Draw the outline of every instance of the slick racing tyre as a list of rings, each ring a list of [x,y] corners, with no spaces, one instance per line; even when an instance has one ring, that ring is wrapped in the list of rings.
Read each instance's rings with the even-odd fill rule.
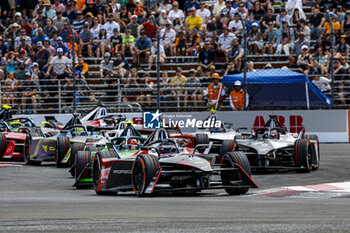
[[[313,171],[317,170],[320,166],[320,156],[319,143],[318,136],[316,135],[304,135],[303,138],[310,140],[314,140],[316,141],[316,145],[311,147],[313,156],[312,159],[312,171]],[[317,153],[316,151],[317,148]]]
[[[87,151],[78,151],[75,156],[75,179],[77,180],[78,178],[82,179],[87,178],[91,178],[91,170],[87,168],[92,166],[92,159],[91,152]],[[78,185],[77,188],[79,188]],[[85,167],[86,169],[84,170]]]
[[[63,167],[63,165],[62,161],[68,151],[70,147],[70,139],[67,137],[63,136],[59,136],[58,138],[57,136],[56,149],[56,156],[55,160],[56,164],[56,167]]]
[[[229,152],[224,155],[221,161],[221,168],[238,168],[237,164],[241,166],[241,167],[245,172],[247,174],[251,177],[251,170],[249,162],[247,157],[243,152],[237,151],[233,151],[235,152]],[[240,170],[230,171],[222,171],[221,174],[221,178],[223,185],[231,185],[236,181],[241,181],[240,185],[248,185],[249,183],[249,178],[239,169]],[[247,193],[249,189],[249,187],[240,188],[238,185],[237,188],[225,188],[225,191],[230,195],[239,195]]]
[[[24,147],[23,151],[24,161],[26,164],[27,165],[40,165],[41,163],[42,162],[38,161],[31,160],[30,156],[31,148],[31,135],[29,134],[27,134],[27,136],[25,140]]]
[[[73,177],[75,176],[75,168],[72,168],[72,167],[75,163],[75,157],[77,152],[79,151],[83,151],[85,147],[85,144],[83,143],[73,143],[72,147],[71,145],[71,150],[69,160],[69,164],[70,172]]]
[[[112,153],[109,151],[99,151],[94,157],[94,159],[92,165],[92,179],[93,187],[95,191],[98,195],[112,195],[112,194],[116,195],[117,193],[117,191],[111,192],[105,191],[101,191],[99,186],[101,179],[101,164],[102,158],[112,158],[116,157],[114,153]]]
[[[207,144],[209,143],[209,139],[207,134],[196,134],[195,141],[195,146],[201,144]],[[198,148],[198,150],[201,154],[202,153],[205,151],[205,148]]]
[[[307,139],[305,139],[295,140],[294,147],[295,163],[296,167],[300,168],[302,169],[297,171],[299,171],[308,173],[311,171],[312,167],[312,159],[315,155],[311,154],[313,153],[312,146],[309,140]]]
[[[0,147],[1,145],[0,150],[0,158],[1,160],[3,156],[7,147],[7,140],[5,135],[4,134],[0,134]]]
[[[227,152],[230,152],[234,150],[234,146],[235,142],[232,140],[224,140],[221,145],[219,155],[221,159],[223,155],[224,156]]]
[[[145,154],[140,154],[135,160],[133,164],[132,171],[132,187],[136,195],[140,197],[141,196],[145,196],[145,192],[148,186],[152,179],[156,174],[160,166],[157,158],[151,155]]]

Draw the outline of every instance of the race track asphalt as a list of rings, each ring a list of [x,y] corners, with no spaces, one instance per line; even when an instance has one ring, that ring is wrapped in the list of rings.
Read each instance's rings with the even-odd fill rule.
[[[19,166],[0,168],[0,232],[260,232],[350,232],[350,198],[329,198],[322,196],[297,196],[288,196],[274,197],[245,195],[241,196],[228,196],[221,190],[205,192],[195,196],[166,196],[146,198],[139,198],[130,193],[123,193],[117,196],[97,196],[93,190],[77,190],[72,187],[73,181],[67,169],[57,169],[51,163],[40,167],[30,166]],[[350,181],[350,144],[321,144],[321,166],[319,170],[308,174],[301,174],[293,172],[255,174],[253,178],[261,189],[250,189],[250,195],[261,190],[285,186],[308,185],[337,182]]]

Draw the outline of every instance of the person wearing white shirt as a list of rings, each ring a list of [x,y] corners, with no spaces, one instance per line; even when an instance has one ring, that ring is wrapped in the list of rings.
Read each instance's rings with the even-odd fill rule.
[[[213,15],[216,16],[221,9],[225,8],[225,1],[223,0],[219,0],[214,6],[213,11]]]
[[[168,13],[168,17],[172,22],[173,24],[173,21],[177,18],[179,18],[181,23],[183,24],[184,22],[185,16],[182,10],[180,9],[179,8],[179,3],[176,1],[174,1],[173,4],[173,9]]]
[[[115,28],[119,30],[117,31],[120,31],[120,27],[118,23],[114,21],[113,17],[114,17],[112,13],[111,12],[108,16],[108,20],[104,25],[105,29],[106,27],[107,36],[108,40],[112,35],[113,37],[113,31]]]
[[[200,16],[201,17],[204,24],[207,24],[209,19],[211,15],[210,11],[209,10],[205,8],[205,3],[202,1],[200,4],[200,9],[198,9],[196,10],[196,14]]]
[[[174,53],[175,50],[174,47],[174,43],[176,39],[176,33],[174,29],[172,29],[170,24],[166,24],[166,27],[160,31],[160,43],[163,47],[164,45],[164,50],[170,50],[171,57],[172,56],[176,55]]]
[[[228,24],[228,28],[231,32],[232,30],[234,34],[237,35],[241,34],[242,30],[243,30],[243,26],[238,13],[235,13],[234,18],[234,20],[230,21],[229,26]]]
[[[324,93],[328,92],[332,89],[331,88],[330,84],[331,80],[325,77],[319,75],[319,73],[317,70],[313,72],[313,75],[315,75],[312,79],[312,83]]]
[[[157,59],[157,40],[155,39],[152,41],[151,54],[149,58],[149,61],[148,68],[144,70],[151,70],[153,62],[154,63],[156,63]],[[163,45],[160,44],[160,59],[160,63],[164,63],[166,58],[165,50],[164,49]]]
[[[237,37],[232,33],[230,33],[228,27],[226,27],[228,26],[224,27],[224,32],[219,36],[218,43],[218,51],[224,53],[227,61],[228,63],[228,52],[232,46],[232,44],[233,40]]]

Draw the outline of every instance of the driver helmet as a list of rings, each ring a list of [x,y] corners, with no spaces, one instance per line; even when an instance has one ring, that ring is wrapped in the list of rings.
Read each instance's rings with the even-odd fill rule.
[[[136,150],[138,146],[138,141],[135,139],[132,139],[128,140],[128,145],[131,145],[129,146],[131,150]]]

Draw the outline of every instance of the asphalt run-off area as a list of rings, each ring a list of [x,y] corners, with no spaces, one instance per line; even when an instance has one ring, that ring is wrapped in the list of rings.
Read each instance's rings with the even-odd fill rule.
[[[350,232],[350,144],[320,144],[321,165],[319,170],[309,173],[283,172],[275,172],[254,174],[252,178],[261,188],[251,189],[247,195],[237,196],[229,196],[222,190],[204,191],[194,196],[183,195],[179,196],[166,195],[154,197],[138,198],[132,192],[121,193],[116,196],[97,196],[93,189],[83,190],[77,190],[72,186],[74,181],[67,169],[57,169],[53,163],[45,163],[41,166],[26,166],[21,162],[0,161],[0,232],[260,232]]]

